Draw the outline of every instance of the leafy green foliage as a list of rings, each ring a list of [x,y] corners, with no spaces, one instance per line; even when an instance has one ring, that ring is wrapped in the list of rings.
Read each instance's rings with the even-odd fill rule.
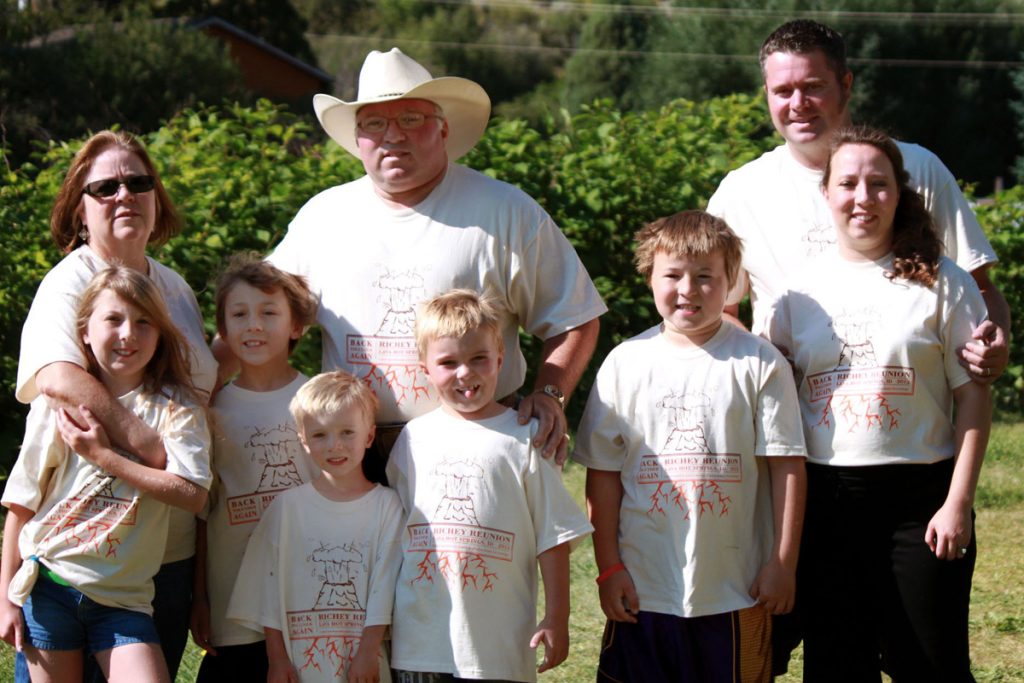
[[[1010,363],[1005,374],[994,386],[994,396],[997,409],[1008,413],[1019,414],[1024,411],[1024,347],[1020,340],[1024,339],[1024,187],[1018,186],[995,196],[993,203],[980,204],[975,211],[1000,260],[992,271],[992,279],[999,288],[1008,302],[1012,318],[1012,327],[1010,349]]]
[[[541,131],[520,120],[496,120],[465,161],[468,165],[522,188],[544,206],[575,246],[611,311],[603,319],[598,351],[578,395],[584,396],[599,361],[614,345],[658,322],[647,284],[635,272],[632,261],[633,234],[647,221],[685,209],[703,207],[725,173],[776,145],[760,96],[734,95],[698,103],[680,99],[651,112],[623,112],[606,100],[583,108],[579,114],[546,121]],[[180,273],[195,290],[212,335],[214,286],[226,256],[238,251],[268,252],[281,239],[292,217],[309,197],[326,188],[362,175],[360,162],[329,141],[325,143],[306,119],[263,100],[254,106],[226,105],[187,109],[143,139],[185,221],[184,231],[153,256]],[[50,208],[71,157],[83,140],[37,150],[30,163],[0,175],[0,222],[8,231],[0,256],[0,373],[5,385],[0,402],[0,419],[11,442],[20,437],[22,408],[12,400],[21,326],[40,279],[61,256],[50,242],[47,227]],[[999,194],[994,205],[979,207],[979,215],[1002,259],[994,275],[1015,312],[1024,308],[1024,261],[1024,189]],[[999,407],[1018,413],[1022,408],[1024,355],[1019,344],[1014,348],[1009,376],[996,386]],[[296,364],[306,372],[316,372],[319,362],[318,337],[308,335],[296,352]],[[525,349],[535,367],[536,344],[528,340]],[[1017,316],[1015,338],[1024,334],[1024,322]],[[575,419],[584,402],[578,398],[572,405]]]

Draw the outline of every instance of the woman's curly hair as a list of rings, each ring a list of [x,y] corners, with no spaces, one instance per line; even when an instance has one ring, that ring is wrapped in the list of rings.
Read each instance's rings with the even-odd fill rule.
[[[831,161],[838,149],[849,144],[870,145],[884,153],[892,165],[898,187],[899,197],[893,220],[892,250],[894,258],[892,271],[885,274],[891,279],[899,278],[920,283],[929,287],[935,282],[943,245],[936,232],[933,220],[924,203],[924,198],[909,185],[909,175],[905,169],[902,155],[894,140],[883,131],[866,126],[850,126],[837,131],[831,141],[829,157],[822,182],[822,187],[828,187],[831,171]]]

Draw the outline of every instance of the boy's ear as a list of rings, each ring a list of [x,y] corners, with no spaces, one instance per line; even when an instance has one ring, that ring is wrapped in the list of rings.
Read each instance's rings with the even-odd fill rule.
[[[297,322],[293,322],[293,327],[292,331],[290,335],[290,339],[295,340],[299,340],[305,331],[304,326]]]
[[[308,453],[309,449],[307,444],[305,435],[304,430],[300,424],[297,430],[299,440],[304,450]]]
[[[367,442],[365,446],[367,449],[371,446],[375,438],[376,426],[375,424],[371,424],[371,426],[369,430]]]
[[[427,365],[424,361],[420,361],[419,366],[420,370],[424,376],[429,376]]]

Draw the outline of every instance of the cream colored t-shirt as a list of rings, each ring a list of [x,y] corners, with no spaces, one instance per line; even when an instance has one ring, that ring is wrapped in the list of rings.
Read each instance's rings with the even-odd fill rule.
[[[392,665],[397,669],[449,673],[461,678],[536,681],[536,653],[528,646],[537,622],[537,556],[565,542],[575,546],[592,531],[592,526],[565,489],[559,470],[530,444],[537,422],[519,425],[516,412],[510,409],[493,418],[475,421],[455,418],[440,408],[407,424],[389,458],[387,473],[408,515],[402,539],[403,559],[396,592],[393,631]]]
[[[355,501],[333,502],[320,495],[309,483],[280,494],[262,517],[248,545],[228,609],[228,617],[251,629],[273,628],[281,631],[301,683],[346,683],[348,667],[358,648],[364,627],[391,624],[395,582],[400,560],[400,535],[403,513],[395,491],[379,485]],[[380,676],[383,683],[390,681],[390,669],[382,647]]]
[[[84,460],[64,445],[55,426],[55,415],[42,397],[33,401],[27,423],[25,442],[8,480],[2,500],[5,505],[16,504],[37,512],[22,530],[18,545],[23,564],[12,583],[9,598],[21,605],[33,587],[36,568],[32,556],[97,603],[152,614],[153,576],[160,566],[167,537],[170,508]],[[166,471],[208,489],[212,478],[209,467],[210,438],[204,410],[194,404],[136,390],[118,399],[136,415],[164,435],[167,458]]]
[[[291,222],[288,233],[268,259],[280,269],[306,277],[320,301],[317,319],[323,331],[323,370],[343,369],[365,380],[376,391],[380,404],[378,423],[405,422],[438,406],[438,396],[421,372],[413,332],[417,305],[452,288],[466,288],[495,298],[506,351],[496,393],[501,398],[521,388],[527,367],[519,345],[519,329],[545,340],[595,319],[607,310],[573,248],[545,211],[521,190],[462,166],[450,164],[442,182],[417,207],[404,209],[391,209],[378,197],[368,176],[327,190],[310,199]]]
[[[635,583],[641,610],[692,618],[738,610],[756,604],[748,593],[760,569],[769,560],[774,538],[770,479],[766,458],[806,455],[791,371],[785,360],[769,343],[725,322],[717,333],[701,347],[685,349],[669,343],[656,326],[619,345],[609,354],[599,370],[578,431],[574,460],[592,469],[620,472],[623,489],[618,535],[621,558]]]
[[[289,407],[291,399],[308,378],[300,373],[287,385],[274,391],[254,392],[229,384],[219,391],[212,406],[213,456],[212,460],[215,482],[211,492],[207,522],[207,587],[210,603],[212,642],[215,646],[239,645],[264,640],[262,629],[254,631],[226,618],[228,604],[249,538],[267,508],[279,493],[309,481],[319,472],[302,448]]]
[[[952,390],[971,380],[958,361],[957,349],[972,338],[972,330],[987,317],[984,302],[972,277],[948,259],[941,258],[937,283],[931,287],[884,277],[892,265],[891,255],[879,261],[854,262],[843,259],[834,248],[789,280],[788,291],[775,303],[768,327],[769,339],[788,350],[794,363],[809,461],[821,464],[852,466],[903,463],[934,463],[954,456]]]

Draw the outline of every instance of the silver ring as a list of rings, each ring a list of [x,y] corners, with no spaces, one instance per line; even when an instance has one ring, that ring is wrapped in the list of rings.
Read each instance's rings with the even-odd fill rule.
[[[991,368],[986,367],[985,369],[984,367],[984,377],[989,377],[991,374]]]
[[[964,547],[959,547],[958,550],[959,555],[962,556],[966,555],[968,548]]]

